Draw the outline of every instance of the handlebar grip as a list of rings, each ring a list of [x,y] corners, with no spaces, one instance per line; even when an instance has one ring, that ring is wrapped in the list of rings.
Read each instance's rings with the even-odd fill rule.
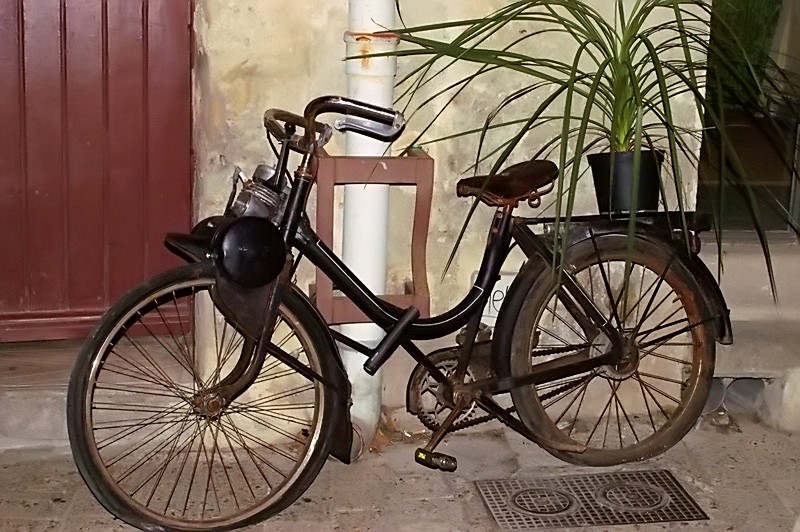
[[[319,114],[331,112],[347,115],[346,118],[337,122],[337,129],[353,131],[387,141],[394,140],[403,130],[405,126],[405,119],[401,112],[357,100],[336,96],[324,96],[315,99],[308,104],[304,112],[305,119],[310,121],[315,120]],[[379,127],[364,121],[365,120],[374,122],[385,127]],[[353,117],[364,120],[354,120]]]
[[[323,96],[313,100],[306,106],[303,116],[279,109],[270,109],[264,113],[264,125],[269,133],[284,141],[298,141],[301,150],[315,143],[318,147],[323,145],[330,139],[331,131],[329,126],[316,121],[318,115],[331,112],[346,115],[335,122],[335,127],[340,130],[356,132],[386,142],[394,141],[402,132],[405,126],[405,118],[401,112],[360,101],[337,96]],[[297,137],[293,140],[287,133],[283,123],[305,128],[303,138]],[[315,138],[319,134],[319,141]]]

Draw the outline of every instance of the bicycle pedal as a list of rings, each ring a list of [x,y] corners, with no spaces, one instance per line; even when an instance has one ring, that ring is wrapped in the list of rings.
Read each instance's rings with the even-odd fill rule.
[[[456,458],[451,456],[440,453],[429,451],[420,448],[415,451],[415,461],[420,464],[433,469],[438,469],[443,471],[452,472],[457,469],[457,462]]]

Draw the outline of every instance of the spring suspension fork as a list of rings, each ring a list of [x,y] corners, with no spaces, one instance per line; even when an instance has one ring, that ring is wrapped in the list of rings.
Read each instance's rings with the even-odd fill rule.
[[[215,388],[206,393],[213,394],[220,402],[221,407],[230,404],[254,383],[261,371],[270,347],[272,331],[277,321],[278,310],[284,294],[290,285],[291,279],[297,263],[293,259],[288,250],[283,269],[276,280],[270,297],[261,332],[253,351],[251,342],[245,342],[239,360],[231,373]],[[306,202],[313,182],[313,176],[307,174],[305,167],[301,166],[296,173],[294,183],[282,224],[282,231],[287,250],[292,248],[295,233],[305,209]],[[320,376],[304,365],[288,357],[278,356],[276,353],[276,357],[310,380],[325,381]],[[247,353],[247,348],[252,354]]]

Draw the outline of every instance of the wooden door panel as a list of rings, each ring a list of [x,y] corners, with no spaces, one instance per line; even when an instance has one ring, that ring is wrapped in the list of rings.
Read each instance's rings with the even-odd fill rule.
[[[178,262],[162,246],[164,232],[188,229],[191,218],[191,0],[0,0],[0,183],[0,341],[77,337],[83,336],[102,311],[135,284]]]
[[[26,180],[25,199],[27,208],[25,213],[26,245],[24,250],[27,279],[27,311],[57,311],[65,305],[66,269],[64,261],[65,243],[63,222],[65,218],[64,203],[65,119],[61,42],[61,11],[58,0],[35,0],[23,2],[23,97],[25,173]]]
[[[95,0],[70,1],[66,5],[66,19],[69,23],[66,29],[66,53],[65,69],[69,85],[66,97],[67,107],[67,188],[69,192],[67,199],[67,296],[69,304],[76,308],[95,308],[105,306],[106,283],[105,278],[105,244],[103,236],[97,229],[104,227],[105,169],[105,147],[107,138],[104,107],[104,15],[102,3]]]
[[[0,0],[0,125],[0,210],[0,250],[3,264],[0,273],[0,315],[16,311],[26,304],[26,293],[24,253],[26,239],[25,228],[25,181],[19,178],[23,173],[23,135],[21,115],[24,93],[20,84],[21,58],[19,52],[19,5],[14,1]]]

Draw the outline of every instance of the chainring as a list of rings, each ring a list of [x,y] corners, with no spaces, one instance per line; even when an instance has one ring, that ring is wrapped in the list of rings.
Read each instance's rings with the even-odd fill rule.
[[[425,427],[435,431],[452,411],[452,402],[445,397],[444,387],[437,382],[424,366],[418,364],[410,376],[407,389],[407,405],[409,412],[414,413]],[[488,365],[490,342],[475,343],[471,364],[466,371],[465,382],[472,382],[489,376]],[[432,352],[427,358],[453,383],[458,363],[459,347],[456,346]],[[466,428],[491,419],[491,416],[481,415],[482,410],[473,402],[458,416],[452,426],[451,431]]]

